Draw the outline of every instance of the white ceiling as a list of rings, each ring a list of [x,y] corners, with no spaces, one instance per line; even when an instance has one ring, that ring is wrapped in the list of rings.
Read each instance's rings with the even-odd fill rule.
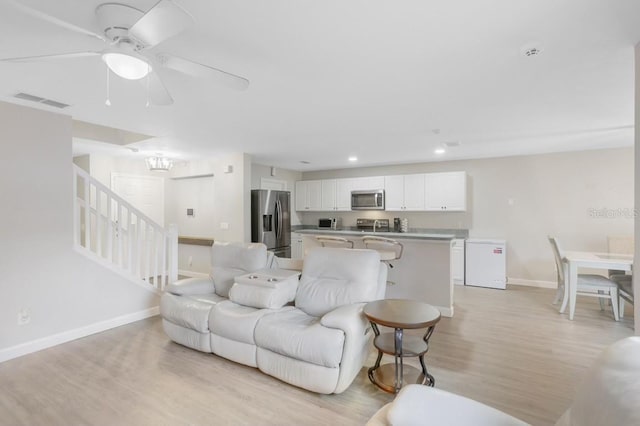
[[[303,171],[354,166],[347,161],[349,154],[358,156],[357,166],[473,158],[633,145],[634,71],[633,47],[640,39],[640,0],[450,0],[446,1],[330,0],[320,1],[304,0],[175,0],[197,19],[194,27],[153,49],[188,58],[245,77],[252,83],[243,93],[175,73],[166,73],[165,82],[176,103],[168,107],[145,107],[145,88],[138,82],[112,78],[111,108],[104,105],[106,69],[99,57],[26,63],[0,63],[0,97],[7,101],[32,105],[11,97],[18,92],[25,92],[72,105],[63,111],[80,120],[158,137],[133,144],[143,151],[162,152],[185,159],[240,151],[251,154],[255,162]],[[102,42],[30,17],[0,0],[0,58],[103,49]],[[76,25],[100,32],[93,11],[103,0],[24,0],[20,2]],[[151,8],[156,0],[120,0],[143,11]],[[443,143],[457,141],[462,144],[437,157],[432,151]],[[543,49],[541,55],[526,58],[521,50],[529,45]]]

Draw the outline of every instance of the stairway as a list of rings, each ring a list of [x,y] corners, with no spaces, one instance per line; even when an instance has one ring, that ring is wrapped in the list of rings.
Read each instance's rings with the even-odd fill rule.
[[[75,201],[73,218],[74,245],[77,251],[128,278],[134,282],[157,291],[162,291],[167,284],[177,280],[178,248],[178,234],[176,225],[169,225],[167,229],[156,223],[143,213],[91,176],[81,168],[74,164],[73,192]]]

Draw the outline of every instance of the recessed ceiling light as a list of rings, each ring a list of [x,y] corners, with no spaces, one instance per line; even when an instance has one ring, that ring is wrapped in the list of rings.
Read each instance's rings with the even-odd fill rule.
[[[355,156],[350,156],[348,159],[348,161],[353,162],[355,162],[359,159]]]
[[[310,164],[310,163],[309,161],[301,160],[300,163],[305,164]]]
[[[456,147],[460,146],[460,142],[458,141],[451,141],[449,142],[445,142],[444,145],[446,145],[448,147]]]
[[[436,148],[434,151],[435,154],[440,155],[444,154],[445,153],[445,149],[443,148]]]

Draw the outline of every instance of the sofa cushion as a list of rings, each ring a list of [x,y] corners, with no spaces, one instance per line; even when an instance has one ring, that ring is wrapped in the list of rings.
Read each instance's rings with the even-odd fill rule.
[[[215,242],[211,249],[211,269],[210,276],[214,283],[216,293],[223,297],[227,297],[236,276],[261,269],[266,268],[269,258],[265,245],[260,243],[237,243]]]
[[[254,335],[255,328],[257,323],[263,316],[275,312],[269,309],[258,309],[240,305],[228,300],[217,304],[212,310],[209,316],[209,327],[212,333],[233,340],[245,343],[255,344]],[[293,307],[288,309],[294,309]]]
[[[220,267],[212,266],[210,276],[214,285],[216,294],[222,297],[228,298],[229,291],[235,282],[235,278],[246,273],[246,271],[242,269],[225,267]]]
[[[215,289],[213,281],[208,277],[204,278],[188,278],[176,281],[167,285],[166,290],[167,292],[178,295],[198,295],[215,293]]]
[[[215,294],[191,296],[180,296],[166,293],[161,297],[160,310],[162,318],[175,324],[203,333],[209,331],[208,322],[211,309],[216,303],[227,300]]]
[[[341,361],[344,342],[344,333],[340,330],[328,328],[321,325],[318,318],[306,314],[301,310],[293,308],[291,310],[275,313],[262,317],[256,326],[254,336],[257,346],[288,357],[326,367],[338,367]]]
[[[378,291],[378,282],[380,267],[380,256],[376,251],[368,250],[333,248],[315,248],[310,250],[305,258],[302,274],[299,284],[295,302],[296,306],[306,313],[312,316],[321,316],[341,305],[373,301],[377,299]]]

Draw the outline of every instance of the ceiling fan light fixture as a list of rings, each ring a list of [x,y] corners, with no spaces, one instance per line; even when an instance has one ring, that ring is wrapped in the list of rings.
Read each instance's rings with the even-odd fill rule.
[[[141,58],[131,54],[119,52],[106,52],[102,54],[102,58],[112,72],[125,79],[132,80],[137,80],[145,77],[151,70],[151,66],[148,62]]]
[[[169,171],[173,166],[173,160],[169,158],[165,157],[157,156],[153,156],[151,157],[147,157],[145,160],[147,166],[150,171]]]

